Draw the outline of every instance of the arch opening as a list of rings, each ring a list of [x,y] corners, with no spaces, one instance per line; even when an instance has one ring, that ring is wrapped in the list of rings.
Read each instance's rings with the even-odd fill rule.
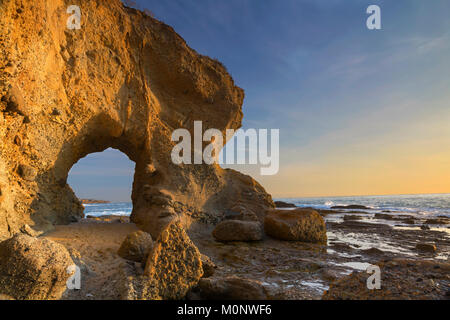
[[[67,182],[72,188],[75,194],[82,203],[84,207],[85,216],[99,217],[108,215],[129,216],[132,210],[131,193],[132,195],[133,178],[136,164],[123,153],[117,149],[109,148],[102,152],[91,153],[86,156],[73,165],[69,172]]]
[[[126,269],[129,261],[119,254],[119,249],[128,235],[139,230],[129,219],[133,206],[131,198],[136,163],[119,149],[109,148],[101,152],[91,153],[77,161],[69,170],[67,182],[84,207],[84,219],[67,225],[56,225],[54,229],[45,235],[46,238],[59,243],[67,248],[78,270],[80,278],[80,287],[75,290],[66,290],[62,299],[77,300],[89,298],[103,300],[109,300],[120,299],[123,294],[121,287],[116,285],[122,281],[122,271]],[[144,260],[139,267],[143,272]]]

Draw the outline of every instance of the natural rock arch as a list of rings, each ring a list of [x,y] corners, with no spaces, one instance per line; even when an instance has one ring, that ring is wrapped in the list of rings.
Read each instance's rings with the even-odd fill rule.
[[[81,217],[82,207],[67,183],[67,175],[73,164],[90,153],[102,151],[110,147],[120,150],[136,163],[132,197],[133,205],[132,220],[141,228],[156,237],[169,221],[181,217],[193,217],[200,220],[217,221],[227,211],[237,211],[250,218],[261,217],[265,209],[273,206],[271,198],[260,185],[251,178],[231,170],[224,170],[216,165],[174,165],[169,155],[174,143],[170,141],[172,130],[182,127],[192,131],[194,119],[202,121],[204,129],[217,128],[224,132],[228,128],[236,129],[241,126],[244,91],[236,86],[222,64],[193,51],[172,28],[136,10],[124,7],[119,0],[103,1],[80,1],[82,23],[80,31],[66,29],[67,7],[63,0],[48,0],[37,2],[29,0],[3,0],[0,5],[0,239],[8,238],[30,224],[35,230],[48,230],[55,224],[67,223]]]

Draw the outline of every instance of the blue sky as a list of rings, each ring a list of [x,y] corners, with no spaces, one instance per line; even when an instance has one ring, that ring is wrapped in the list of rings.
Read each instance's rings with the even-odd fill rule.
[[[279,175],[268,177],[258,177],[257,168],[247,167],[238,169],[256,176],[269,191],[279,196],[292,196],[440,192],[450,192],[450,185],[440,181],[450,177],[449,171],[442,172],[446,164],[450,165],[448,154],[443,154],[441,149],[449,147],[450,95],[450,1],[393,0],[387,1],[339,0],[171,0],[136,1],[140,7],[150,9],[157,18],[170,25],[198,52],[218,59],[223,62],[239,86],[245,89],[244,128],[280,128],[281,168]],[[103,155],[93,155],[73,168],[69,182],[79,194],[82,190],[111,200],[129,198],[124,192],[131,189],[133,166],[126,157],[120,158],[113,151]],[[366,27],[366,7],[374,3],[381,7],[382,29],[370,31]],[[89,180],[87,172],[93,167],[98,168],[95,183]],[[424,173],[410,181],[412,171]],[[104,196],[93,189],[110,189]],[[430,167],[441,168],[440,172],[428,172]],[[115,171],[122,174],[116,179],[111,176]],[[422,154],[430,155],[424,160]]]

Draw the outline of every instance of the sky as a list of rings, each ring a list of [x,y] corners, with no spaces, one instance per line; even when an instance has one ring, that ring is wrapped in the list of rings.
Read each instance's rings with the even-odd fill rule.
[[[275,197],[362,195],[431,193],[450,193],[450,0],[393,0],[385,1],[367,0],[169,0],[138,0],[137,6],[151,10],[156,18],[170,25],[199,53],[219,59],[225,65],[237,84],[245,90],[243,129],[280,129],[280,169],[277,175],[260,177],[258,165],[233,167],[256,178]],[[117,151],[109,150],[101,154],[93,154],[82,160],[72,169],[69,182],[78,194],[115,200],[129,199],[134,168],[134,164]],[[381,7],[382,30],[370,30],[366,27],[367,7],[373,3]]]

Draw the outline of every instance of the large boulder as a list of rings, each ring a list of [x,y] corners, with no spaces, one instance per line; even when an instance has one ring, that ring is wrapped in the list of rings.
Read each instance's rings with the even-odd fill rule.
[[[263,236],[262,226],[259,222],[251,221],[231,220],[227,220],[218,224],[215,228],[212,234],[216,240],[225,242],[230,241],[257,241],[262,240]]]
[[[68,267],[74,264],[70,255],[64,246],[47,239],[40,239],[25,235],[20,234],[0,243],[0,295],[5,295],[16,299],[25,300],[38,300],[59,299],[62,295],[66,288],[66,282],[71,275],[68,271]]]
[[[216,300],[266,300],[268,297],[266,290],[259,281],[232,276],[233,277],[217,278],[205,278],[200,280],[198,288],[200,295],[203,299]]]
[[[267,213],[264,222],[264,228],[267,235],[280,240],[309,242],[312,243],[326,243],[327,239],[325,222],[317,211],[309,209],[298,209],[294,210],[272,210]]]
[[[122,243],[118,251],[118,255],[124,259],[133,261],[137,262],[141,262],[145,263],[147,257],[153,245],[153,241],[150,234],[142,231],[137,231],[129,234]]]
[[[154,282],[153,286],[156,287],[157,295],[162,299],[178,300],[184,298],[189,290],[196,285],[203,274],[201,254],[197,248],[190,239],[181,225],[180,221],[175,220],[165,229],[161,233],[148,256],[147,262],[145,267],[144,276]]]

